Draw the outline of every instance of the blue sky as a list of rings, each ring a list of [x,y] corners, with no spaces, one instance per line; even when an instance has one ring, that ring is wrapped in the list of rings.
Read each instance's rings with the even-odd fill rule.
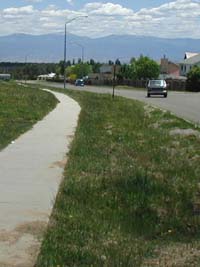
[[[47,0],[2,0],[0,3],[0,35],[5,35],[15,33],[45,34],[52,33],[63,33],[63,25],[73,18],[78,18],[67,25],[68,31],[78,35],[84,35],[92,38],[115,34],[126,34],[139,35],[154,36],[170,38],[185,37],[196,38],[200,38],[200,0],[174,0],[170,1],[162,0],[111,0],[106,1],[68,0],[59,0],[55,1]],[[84,15],[88,15],[87,19],[79,17]]]
[[[51,4],[56,5],[61,8],[68,8],[72,7],[72,5],[67,2],[67,0],[61,0],[53,1],[49,0],[37,1],[15,0],[7,0],[5,1],[1,1],[0,6],[0,8],[13,7],[18,7],[26,5],[27,3],[31,3],[38,7],[39,8],[43,8]],[[170,2],[171,1],[161,0],[112,0],[114,1],[110,1],[115,4],[119,4],[125,7],[130,8],[136,11],[140,10],[142,8],[150,8],[158,6],[164,3]],[[78,9],[85,5],[86,3],[91,2],[98,2],[96,1],[79,0],[75,0],[70,2],[73,3],[73,7],[73,8]],[[100,2],[106,3],[109,1],[102,1]]]

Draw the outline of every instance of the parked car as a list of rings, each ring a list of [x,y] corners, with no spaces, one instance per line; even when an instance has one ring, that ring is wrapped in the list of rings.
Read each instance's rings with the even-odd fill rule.
[[[165,80],[149,80],[147,87],[147,97],[150,97],[152,95],[164,95],[162,96],[167,97],[167,84]]]
[[[84,86],[84,80],[82,79],[77,79],[75,82],[75,86]]]

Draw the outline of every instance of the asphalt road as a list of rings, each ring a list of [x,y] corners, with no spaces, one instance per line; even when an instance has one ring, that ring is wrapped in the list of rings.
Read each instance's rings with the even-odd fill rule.
[[[185,119],[193,122],[200,125],[200,93],[178,92],[168,92],[168,97],[166,98],[156,96],[149,98],[146,97],[146,90],[135,90],[115,89],[115,94],[119,96],[125,97],[131,99],[136,99],[169,111]],[[78,90],[82,90],[91,92],[102,93],[107,93],[112,94],[112,88],[108,87],[87,86],[81,87],[77,87],[73,85],[67,84],[67,88]],[[42,82],[43,86],[47,85],[52,86],[59,88],[63,88],[63,84],[47,82]]]

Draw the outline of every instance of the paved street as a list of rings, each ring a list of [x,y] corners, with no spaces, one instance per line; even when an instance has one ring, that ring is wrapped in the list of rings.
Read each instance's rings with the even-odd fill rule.
[[[127,98],[140,100],[145,102],[170,111],[183,118],[194,122],[200,125],[200,93],[178,92],[169,92],[168,97],[166,98],[160,97],[154,96],[156,97],[146,98],[146,91],[140,90],[122,90],[116,89],[115,91],[116,95],[122,96]],[[106,87],[87,86],[81,87],[76,87],[72,85],[67,84],[67,88],[78,90],[82,90],[99,93],[112,93],[112,88]],[[43,84],[47,84],[51,86],[60,87],[64,86],[61,84],[55,83],[51,83],[42,82]]]

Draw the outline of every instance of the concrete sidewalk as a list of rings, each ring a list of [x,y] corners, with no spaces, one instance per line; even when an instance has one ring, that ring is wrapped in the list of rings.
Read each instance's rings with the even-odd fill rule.
[[[66,155],[76,127],[80,110],[80,106],[75,101],[63,94],[53,93],[60,102],[55,109],[39,122],[29,131],[21,136],[6,148],[0,152],[0,267],[26,267],[33,266],[41,243],[38,239],[42,234],[46,227],[61,180],[62,180],[63,170],[66,163]]]

